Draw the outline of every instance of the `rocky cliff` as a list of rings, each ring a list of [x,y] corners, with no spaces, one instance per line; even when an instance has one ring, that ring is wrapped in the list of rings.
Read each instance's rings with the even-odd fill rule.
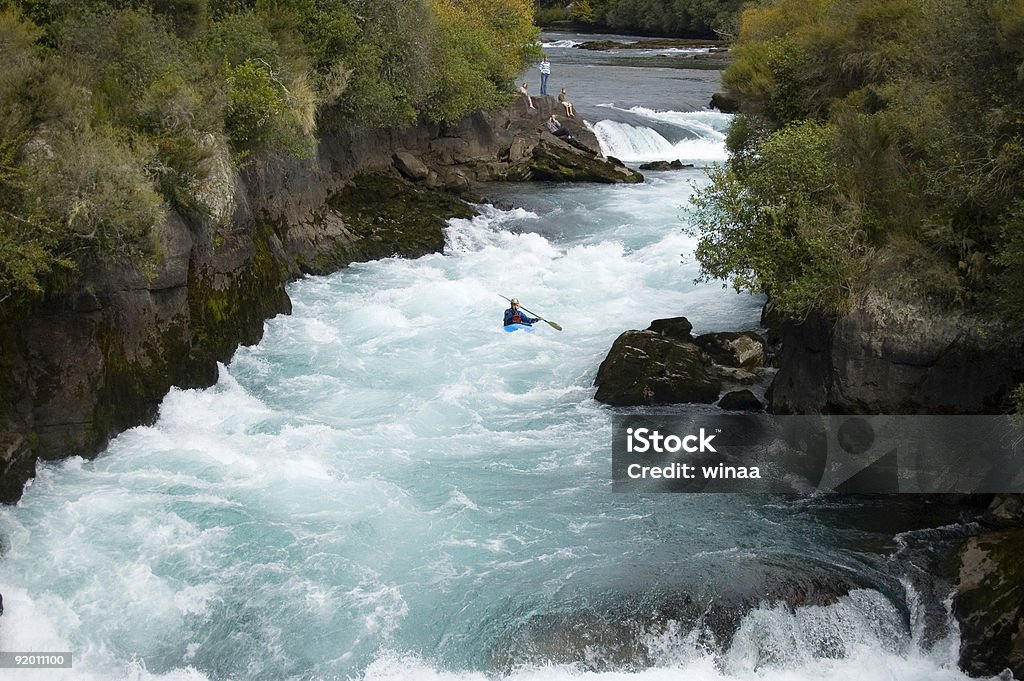
[[[770,329],[770,340],[780,347],[775,361],[779,369],[769,393],[771,411],[781,414],[823,413],[882,414],[960,414],[1007,413],[1009,394],[1024,377],[1024,339],[998,324],[954,311],[937,311],[922,304],[897,300],[877,291],[869,294],[846,314],[836,319],[813,314],[798,322],[779,320],[768,307],[762,323]]]
[[[304,273],[326,273],[354,261],[398,255],[415,256],[444,248],[443,226],[447,217],[471,215],[474,209],[459,196],[471,197],[479,183],[494,180],[637,182],[642,176],[602,157],[595,137],[576,119],[562,119],[575,138],[571,144],[550,135],[544,124],[549,114],[562,109],[553,97],[537,97],[534,110],[518,99],[506,110],[476,113],[453,125],[431,125],[386,129],[364,129],[325,117],[321,122],[321,143],[313,160],[263,159],[240,172],[231,165],[227,148],[216,143],[201,201],[210,209],[202,214],[183,215],[172,211],[154,229],[146,262],[101,262],[85,266],[78,280],[59,296],[42,302],[25,314],[0,313],[0,501],[17,501],[38,460],[97,453],[116,432],[154,419],[160,401],[171,386],[199,387],[216,381],[216,362],[229,360],[238,344],[253,344],[261,338],[264,319],[291,308],[283,284]]]

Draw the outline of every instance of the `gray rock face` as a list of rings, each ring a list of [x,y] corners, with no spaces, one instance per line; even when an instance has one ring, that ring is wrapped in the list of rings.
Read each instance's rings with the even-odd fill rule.
[[[598,388],[594,399],[615,406],[652,405],[693,402],[700,403],[711,403],[718,399],[722,382],[708,370],[708,359],[698,347],[652,331],[626,331],[618,337],[597,372],[595,384]]]
[[[427,178],[431,171],[414,155],[406,151],[398,151],[393,154],[394,166],[407,178],[416,182]]]
[[[784,323],[777,331],[783,345],[777,360],[780,367],[770,391],[771,410],[775,413],[810,413],[947,414],[1004,413],[1008,394],[1024,375],[1022,340],[992,325],[955,313],[935,313],[917,305],[893,301],[872,292],[863,303],[836,321],[813,315],[801,323]]]

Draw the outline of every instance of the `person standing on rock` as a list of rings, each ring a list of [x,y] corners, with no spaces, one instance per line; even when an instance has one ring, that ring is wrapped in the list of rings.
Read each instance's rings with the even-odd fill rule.
[[[528,88],[528,84],[524,81],[518,91],[525,97],[527,102],[530,109],[534,109],[537,107],[534,107],[531,96],[529,95]]]
[[[550,72],[550,63],[546,54],[546,53],[542,55],[542,60],[540,63],[539,68],[541,76],[541,80],[540,93],[543,97],[547,95],[546,87]]]

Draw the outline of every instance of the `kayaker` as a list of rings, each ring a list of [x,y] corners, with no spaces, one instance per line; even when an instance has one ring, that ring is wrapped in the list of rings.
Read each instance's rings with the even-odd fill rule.
[[[517,298],[512,298],[510,308],[504,311],[504,326],[515,324],[521,324],[531,326],[535,323],[543,319],[531,317],[521,310],[519,302]]]

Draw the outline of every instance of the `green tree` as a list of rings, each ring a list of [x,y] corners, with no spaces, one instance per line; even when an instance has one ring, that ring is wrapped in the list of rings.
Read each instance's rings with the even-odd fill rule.
[[[574,20],[583,23],[594,23],[594,11],[589,0],[575,0],[571,6],[571,15]]]
[[[732,123],[727,140],[731,155],[727,170],[713,174],[711,186],[696,198],[701,218],[699,256],[707,276],[732,279],[737,287],[770,292],[788,313],[799,316],[811,309],[840,310],[863,288],[981,311],[998,304],[1003,318],[1024,318],[1024,305],[1014,293],[1024,253],[1019,197],[1024,191],[1024,50],[1021,46],[1024,12],[1004,1],[859,0],[836,4],[824,0],[775,0],[744,12],[734,60],[722,80],[744,111]],[[828,192],[816,191],[814,177],[796,171],[789,158],[816,169],[818,158],[830,164]],[[814,129],[831,142],[819,147]]]

